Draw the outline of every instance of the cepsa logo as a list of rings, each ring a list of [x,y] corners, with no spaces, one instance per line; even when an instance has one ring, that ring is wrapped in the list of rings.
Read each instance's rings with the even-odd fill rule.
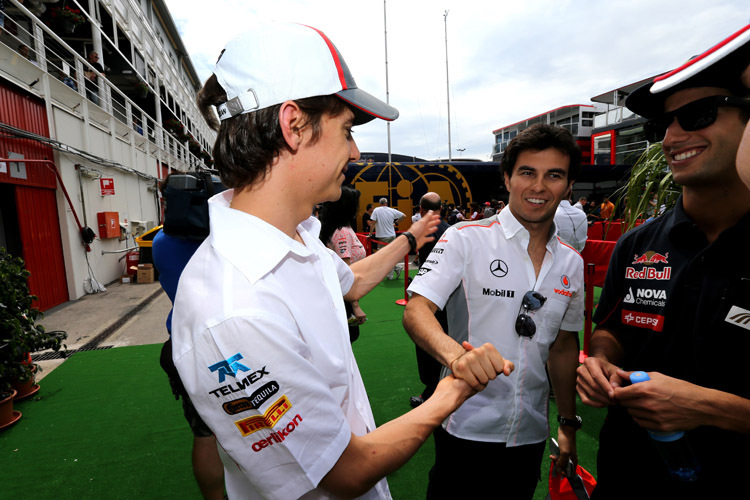
[[[664,325],[664,316],[659,315],[633,311],[623,309],[622,311],[621,318],[622,322],[629,326],[648,329],[658,332],[662,332]]]
[[[235,424],[240,431],[243,437],[247,436],[262,429],[274,427],[279,420],[292,406],[285,394],[267,409],[263,415],[255,415],[235,422]]]

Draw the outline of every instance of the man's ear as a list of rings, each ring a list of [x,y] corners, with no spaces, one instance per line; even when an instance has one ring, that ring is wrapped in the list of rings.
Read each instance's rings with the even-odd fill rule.
[[[283,137],[291,151],[296,152],[302,142],[302,126],[304,119],[304,114],[295,101],[285,101],[281,106],[279,112],[279,121]]]
[[[572,189],[573,187],[574,181],[570,181],[567,189],[563,198],[564,199],[569,199],[572,193]]]

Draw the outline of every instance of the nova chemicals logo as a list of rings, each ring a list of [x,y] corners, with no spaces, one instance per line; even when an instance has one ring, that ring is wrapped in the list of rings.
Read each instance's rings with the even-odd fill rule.
[[[725,321],[745,329],[750,330],[750,311],[745,309],[740,308],[736,306],[732,306],[732,307],[727,315]]]
[[[496,259],[491,262],[490,266],[490,270],[493,276],[500,278],[502,278],[506,276],[508,272],[508,267],[504,260]]]
[[[231,357],[208,367],[211,372],[215,372],[218,371],[220,383],[225,381],[227,375],[230,375],[235,378],[238,371],[246,372],[251,370],[248,367],[238,362],[244,358],[239,352]]]

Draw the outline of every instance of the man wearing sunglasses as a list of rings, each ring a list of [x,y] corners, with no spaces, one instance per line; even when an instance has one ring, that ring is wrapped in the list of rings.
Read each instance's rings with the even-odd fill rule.
[[[736,164],[738,146],[750,113],[750,92],[739,77],[750,61],[750,25],[673,71],[634,91],[625,102],[628,108],[648,119],[644,128],[650,141],[660,141],[675,181],[684,189],[673,210],[620,238],[615,249],[594,321],[598,324],[590,342],[590,356],[578,370],[577,388],[583,402],[594,407],[608,407],[607,418],[601,430],[598,464],[598,486],[592,498],[732,498],[745,489],[750,440],[750,390],[746,370],[750,338],[750,191],[740,180]],[[692,452],[677,452],[682,456],[694,454],[698,461],[697,480],[688,481],[669,471],[646,431],[683,431]],[[649,372],[651,381],[630,385],[628,378],[634,369]]]
[[[487,386],[435,430],[436,461],[429,478],[427,498],[496,498],[501,490],[503,498],[531,499],[540,478],[540,467],[548,433],[548,406],[549,384],[545,368],[547,363],[562,423],[557,436],[561,448],[560,465],[576,460],[575,431],[581,426],[575,410],[575,371],[578,364],[577,332],[583,325],[583,262],[580,255],[557,237],[553,220],[560,201],[568,196],[580,167],[581,152],[571,134],[562,128],[541,124],[526,129],[511,141],[503,154],[502,167],[510,205],[490,218],[456,224],[444,233],[408,289],[413,293],[404,313],[403,325],[417,345],[443,364],[443,377],[451,372],[477,389]],[[475,345],[490,343],[515,366],[514,372],[487,382],[486,373],[493,371],[492,359],[477,355],[463,340]],[[474,481],[458,481],[455,476],[462,461],[470,461]],[[439,308],[447,311],[450,337],[445,334],[433,313]]]

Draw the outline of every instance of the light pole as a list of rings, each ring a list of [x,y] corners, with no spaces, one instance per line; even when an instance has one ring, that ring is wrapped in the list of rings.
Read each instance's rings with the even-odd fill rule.
[[[389,104],[389,94],[388,71],[388,55],[387,32],[387,23],[386,0],[384,0],[384,29],[385,51],[385,65],[386,87],[386,103]],[[387,129],[387,134],[388,156],[388,163],[391,164],[391,144],[390,125],[390,121],[386,121]]]
[[[448,143],[449,161],[453,160],[452,159],[451,137],[450,114],[450,95],[449,78],[448,55],[447,28],[447,17],[449,12],[447,9],[444,13],[445,35],[445,42],[446,64],[446,76],[447,98],[448,120]]]

